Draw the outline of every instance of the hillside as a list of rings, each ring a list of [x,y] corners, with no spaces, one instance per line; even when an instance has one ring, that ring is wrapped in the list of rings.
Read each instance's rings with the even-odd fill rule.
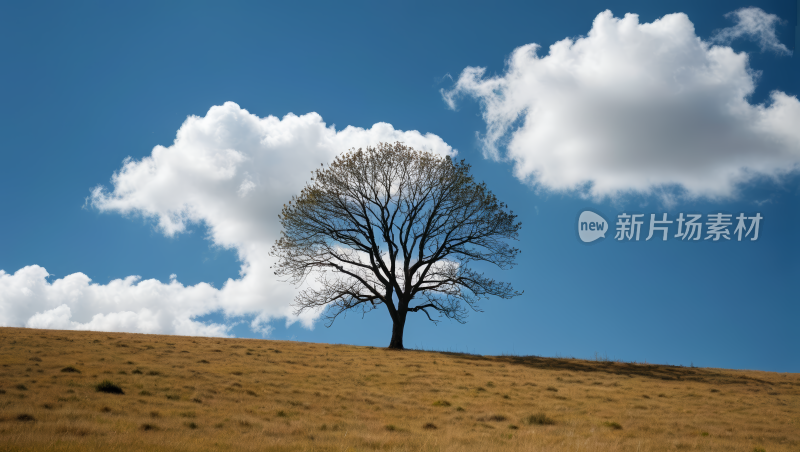
[[[196,451],[200,450],[351,451],[387,450],[462,451],[480,450],[527,451],[658,451],[665,450],[744,451],[800,451],[800,375],[536,357],[491,356],[279,341],[0,328],[0,450]],[[99,392],[95,387],[106,379],[109,392]]]

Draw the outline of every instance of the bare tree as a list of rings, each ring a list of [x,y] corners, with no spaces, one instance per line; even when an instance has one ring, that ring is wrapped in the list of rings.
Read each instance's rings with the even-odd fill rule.
[[[294,299],[295,315],[309,309],[328,308],[324,315],[330,326],[339,314],[360,307],[364,313],[385,305],[394,323],[389,348],[402,349],[404,328],[408,312],[423,312],[435,324],[429,310],[464,324],[467,313],[464,304],[481,313],[476,302],[491,295],[506,299],[519,295],[508,283],[499,282],[469,268],[470,262],[487,262],[504,269],[512,267],[519,250],[508,245],[503,239],[516,240],[521,224],[483,183],[477,184],[469,173],[470,165],[430,153],[415,150],[402,144],[380,143],[377,147],[350,151],[337,157],[329,167],[316,170],[301,194],[284,207],[279,217],[283,228],[282,235],[272,248],[271,255],[278,258],[274,273],[300,285],[313,273],[316,278]]]

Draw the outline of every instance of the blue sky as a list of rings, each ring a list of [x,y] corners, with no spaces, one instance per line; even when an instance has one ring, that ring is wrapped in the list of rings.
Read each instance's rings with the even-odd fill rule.
[[[3,53],[0,188],[0,325],[189,334],[225,334],[244,337],[386,346],[392,331],[386,310],[351,314],[328,328],[308,317],[286,326],[293,288],[271,279],[261,250],[278,229],[276,210],[321,162],[350,146],[378,138],[401,138],[433,152],[456,153],[520,218],[520,256],[513,271],[485,270],[525,293],[513,300],[485,300],[464,326],[447,320],[434,327],[423,315],[411,317],[404,336],[407,347],[489,354],[511,353],[590,358],[597,354],[627,361],[800,372],[800,339],[798,333],[800,158],[797,56],[792,54],[798,6],[795,1],[715,2],[610,2],[374,3],[157,3],[3,4],[0,19]],[[586,209],[600,213],[613,228],[620,213],[667,214],[672,221],[681,213],[762,215],[758,241],[680,241],[674,225],[668,241],[615,241],[612,234],[588,246],[576,238],[577,216]],[[257,163],[242,163],[257,133],[286,138]],[[164,150],[149,179],[146,162],[158,145]],[[725,14],[751,6],[764,14],[742,17]],[[768,25],[756,34],[744,26],[748,17]],[[232,170],[218,177],[202,172],[207,165]],[[695,41],[711,42],[729,53],[711,53]],[[516,49],[534,43],[541,47],[518,52],[518,66],[509,61]],[[587,40],[594,23],[607,39]],[[570,37],[558,56],[549,47]],[[641,27],[674,13],[660,27]],[[472,77],[467,68],[486,68]]]

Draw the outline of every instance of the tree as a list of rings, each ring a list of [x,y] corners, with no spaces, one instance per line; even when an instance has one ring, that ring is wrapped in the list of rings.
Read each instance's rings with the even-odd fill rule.
[[[521,224],[483,183],[476,183],[469,173],[470,165],[430,153],[415,150],[398,142],[393,145],[385,143],[340,154],[327,168],[317,169],[307,186],[285,206],[279,216],[283,231],[270,252],[277,260],[274,273],[300,286],[313,272],[315,281],[299,293],[294,301],[296,315],[306,310],[328,308],[324,315],[329,328],[339,314],[360,307],[364,313],[385,305],[394,323],[389,348],[402,349],[406,314],[422,312],[436,324],[429,311],[438,313],[463,324],[467,315],[465,304],[477,312],[482,312],[476,304],[481,298],[495,296],[506,299],[519,295],[508,283],[498,282],[468,267],[471,262],[487,262],[503,269],[512,267],[519,250],[508,245],[503,239],[516,240]]]

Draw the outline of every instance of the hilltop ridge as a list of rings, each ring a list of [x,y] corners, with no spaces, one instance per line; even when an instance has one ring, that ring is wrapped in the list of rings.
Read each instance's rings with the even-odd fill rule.
[[[787,451],[800,449],[800,375],[792,374],[524,356],[492,356],[285,341],[0,328],[0,450],[279,450],[284,451],[403,450],[458,451],[481,450],[636,450]],[[103,381],[120,389],[122,395],[97,390]]]

